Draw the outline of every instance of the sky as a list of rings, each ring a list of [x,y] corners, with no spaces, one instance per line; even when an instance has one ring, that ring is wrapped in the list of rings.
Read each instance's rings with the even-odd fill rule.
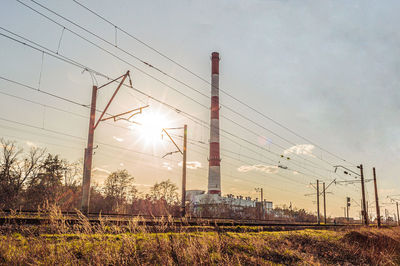
[[[144,127],[123,121],[100,123],[95,133],[94,182],[100,185],[111,171],[126,169],[134,176],[138,190],[145,192],[155,183],[169,178],[180,187],[182,157],[177,153],[162,158],[165,154],[177,150],[164,134],[162,140],[159,132],[161,127],[174,128],[188,124],[188,189],[207,189],[209,129],[202,122],[209,123],[210,85],[187,71],[182,66],[203,79],[210,82],[211,52],[218,51],[221,57],[220,65],[221,145],[222,193],[258,197],[255,187],[263,187],[265,197],[277,206],[290,205],[316,212],[315,195],[305,196],[316,192],[310,184],[320,180],[328,185],[333,181],[359,180],[339,170],[335,174],[333,165],[342,165],[358,172],[356,165],[363,163],[367,180],[372,179],[372,167],[376,167],[381,203],[390,203],[388,195],[400,194],[398,179],[400,142],[399,138],[400,106],[399,77],[400,64],[399,1],[309,1],[272,0],[226,1],[136,1],[120,0],[116,1],[78,0],[128,33],[131,37],[84,9],[73,1],[3,0],[0,5],[0,84],[0,137],[16,141],[23,147],[40,146],[71,161],[81,160],[86,143],[89,112],[87,108],[53,97],[49,93],[86,105],[90,104],[92,86],[105,84],[108,79],[82,70],[87,67],[114,79],[129,70],[136,91],[123,86],[110,106],[109,112],[115,114],[148,105],[134,120],[148,125]],[[346,197],[352,197],[351,217],[359,217],[361,189],[359,184],[336,183],[329,186],[327,198],[327,215],[342,216]],[[99,90],[97,107],[104,108],[116,87],[115,83]],[[375,215],[373,184],[370,180],[366,185],[370,212]],[[182,130],[170,130],[177,143],[182,143]],[[60,60],[56,56],[66,57],[84,66],[80,68]],[[394,204],[383,204],[381,214],[386,209],[393,215]],[[5,78],[29,85],[31,89],[9,82]],[[147,96],[151,96],[172,106],[168,108]],[[4,36],[10,36],[36,48],[29,47]],[[37,4],[56,12],[75,24],[69,22]],[[47,19],[21,3],[26,4],[51,19]],[[179,64],[175,64],[155,51],[159,51]],[[185,112],[197,118],[196,122],[186,117]],[[12,33],[25,37],[24,41]]]

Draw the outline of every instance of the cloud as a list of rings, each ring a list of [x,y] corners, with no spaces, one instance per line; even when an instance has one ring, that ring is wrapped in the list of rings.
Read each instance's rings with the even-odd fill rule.
[[[30,141],[26,141],[26,144],[27,146],[36,148],[38,146],[36,144]]]
[[[166,170],[170,171],[174,168],[173,167],[170,163],[166,162],[163,162],[162,167],[168,169]]]
[[[201,163],[197,161],[193,161],[191,162],[187,162],[186,164],[188,169],[194,169],[194,170],[202,167]],[[179,161],[178,166],[182,167],[183,163],[181,161],[180,163]]]
[[[97,174],[102,175],[106,174],[107,175],[111,174],[111,172],[105,169],[97,167],[96,167],[91,171]]]
[[[241,166],[237,169],[239,172],[243,172],[256,171],[267,173],[277,173],[279,170],[278,166],[265,165],[261,164],[256,164],[258,165],[245,165]]]
[[[316,157],[312,154],[312,152],[315,147],[314,145],[308,144],[299,144],[301,145],[296,145],[289,148],[283,151],[285,152],[282,152],[286,155],[293,153],[295,154],[302,155],[307,155],[312,157]]]
[[[97,167],[94,167],[92,171],[94,179],[99,185],[104,184],[104,183],[107,178],[111,173],[111,172],[105,169]]]
[[[113,136],[113,139],[119,142],[123,142],[125,140],[123,138],[119,138],[115,136]]]

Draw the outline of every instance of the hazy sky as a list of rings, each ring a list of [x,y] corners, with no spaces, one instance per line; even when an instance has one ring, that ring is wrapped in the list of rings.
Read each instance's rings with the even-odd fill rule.
[[[213,51],[220,52],[220,88],[326,150],[348,161],[344,162],[293,134],[221,93],[221,126],[226,132],[221,134],[222,193],[257,197],[254,187],[263,187],[267,199],[279,205],[292,203],[296,207],[315,211],[315,196],[303,196],[314,191],[308,184],[318,178],[328,183],[333,180],[353,180],[354,176],[333,173],[333,165],[343,164],[356,171],[355,164],[364,163],[366,179],[372,178],[372,166],[377,168],[379,190],[382,202],[390,202],[385,196],[399,193],[398,177],[400,104],[399,79],[400,64],[399,1],[292,1],[288,0],[240,1],[106,1],[82,0],[81,2],[133,35],[206,79],[210,79],[210,56]],[[9,30],[110,77],[117,77],[130,69],[135,88],[203,120],[209,122],[209,99],[155,70],[28,0],[20,0],[65,26],[65,30],[14,0],[2,0],[0,6],[0,33],[12,36]],[[0,79],[0,137],[17,140],[21,146],[38,145],[73,161],[82,158],[87,136],[89,110]],[[160,140],[158,131],[149,142],[149,131],[121,121],[116,123],[100,124],[94,140],[98,146],[94,158],[94,182],[101,183],[110,171],[125,168],[134,176],[139,190],[146,191],[151,184],[168,178],[180,185],[181,178],[180,155],[175,154],[162,159],[163,154],[176,150],[166,137]],[[84,104],[90,103],[92,81],[89,74],[81,69],[0,36],[0,76],[41,89]],[[188,189],[207,189],[207,163],[209,129],[128,88],[122,88],[110,108],[112,114],[150,104],[139,119],[144,121],[161,116],[161,126],[179,127],[187,122],[190,140],[187,157],[194,167],[188,171]],[[149,63],[204,94],[210,95],[210,86],[161,56],[85,10],[71,0],[59,1],[36,1],[55,11],[135,56]],[[358,218],[361,189],[356,185],[332,185],[327,199],[328,215],[342,215],[346,195],[354,199],[350,214]],[[103,109],[116,85],[103,88],[99,93],[98,106]],[[69,28],[121,58],[125,63],[71,33]],[[370,211],[374,214],[373,182],[367,182]],[[196,100],[195,102],[174,91],[171,87]],[[182,132],[176,131],[176,139],[180,144]],[[254,121],[257,125],[232,112],[232,110]],[[160,80],[163,84],[149,77],[138,68]],[[98,85],[107,81],[97,75]],[[285,154],[291,160],[282,160],[279,154]],[[390,205],[384,205],[391,213],[395,209]],[[280,164],[289,169],[276,168]],[[28,99],[34,103],[10,95]]]

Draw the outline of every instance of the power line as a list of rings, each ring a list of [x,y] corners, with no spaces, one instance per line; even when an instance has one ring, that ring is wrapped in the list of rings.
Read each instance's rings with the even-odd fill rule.
[[[55,134],[69,137],[77,139],[84,141],[84,138],[79,137],[48,129],[31,125],[25,123],[19,122],[13,120],[7,119],[0,117],[0,120],[24,126],[49,132],[53,134]],[[147,156],[155,157],[155,158],[169,161],[178,162],[180,162],[176,160],[163,158],[161,157],[155,156],[152,154],[140,152],[130,149],[124,148],[109,144],[96,141],[96,143],[113,148],[130,152],[132,152]],[[242,180],[244,181],[256,184],[262,184],[260,183],[248,180],[245,179],[237,176],[231,176]],[[292,193],[294,191],[290,191],[275,187],[273,187],[281,191],[286,191]],[[50,145],[61,146],[61,145],[51,143]],[[68,146],[64,146],[62,147],[67,147],[73,149],[78,149]],[[234,183],[223,181],[227,183],[234,184]],[[4,125],[0,125],[1,128]],[[123,159],[126,160],[126,158]],[[232,175],[227,175],[230,176]]]
[[[2,94],[12,97],[35,104],[54,109],[58,111],[66,112],[66,113],[74,115],[85,118],[87,118],[87,116],[85,116],[68,111],[62,109],[47,105],[34,101],[21,97],[13,95],[6,93],[0,92]],[[242,160],[226,155],[224,155],[224,156],[232,159],[241,161],[245,163],[249,163]],[[247,158],[261,162],[265,163],[264,162],[254,158],[247,156],[243,155],[243,157],[247,157]],[[196,145],[201,148],[205,149],[207,149],[197,144],[196,143],[195,141],[191,140],[192,141],[191,144]],[[281,175],[278,175],[284,178],[286,178],[290,180],[298,183],[303,184],[303,183],[298,182]],[[222,149],[225,151],[235,154],[235,152],[230,151],[226,149]],[[174,136],[179,137],[181,137],[182,136],[176,135]],[[16,83],[22,85],[24,85],[20,83]],[[8,81],[12,81],[10,80],[8,79]],[[113,125],[115,124],[111,124],[109,125]],[[306,175],[303,173],[302,173],[302,174]],[[63,99],[66,100],[68,99]],[[125,129],[127,128],[122,128]]]
[[[37,44],[21,36],[6,30],[8,32],[25,40],[39,46],[40,47],[47,50],[47,51],[38,48],[26,43],[4,34],[0,33],[0,35],[5,37],[13,41],[14,41],[38,51],[48,54],[48,55],[80,68],[90,71],[102,77],[104,77],[110,80],[110,78],[104,74],[101,73],[79,63],[68,58],[64,56],[59,55],[54,55],[55,52],[47,48]],[[202,122],[203,126],[208,123],[175,107],[160,100],[159,100],[152,96],[141,91],[134,87],[132,88],[128,87],[131,89],[150,98],[151,99],[157,101],[157,102],[170,108],[178,113],[184,114],[186,117],[190,117],[192,121],[196,120]],[[279,157],[280,155],[257,145],[243,138],[237,136],[225,130],[221,129],[221,131],[226,133],[243,141],[247,143],[255,146],[267,152],[275,155]],[[299,165],[301,168],[310,170],[304,167]],[[51,51],[52,53],[46,52]],[[8,78],[4,80],[9,80]]]
[[[96,44],[70,29],[63,25],[50,18],[42,13],[20,1],[21,0],[15,0],[18,2],[42,16],[46,18],[64,29],[66,29],[77,36],[86,41],[110,55],[127,64],[144,74],[154,79],[162,84],[167,87],[171,89],[185,97],[195,102],[208,110],[208,106],[205,105],[181,92],[174,87],[164,82],[130,63],[104,48]],[[116,48],[148,66],[155,69],[161,73],[171,78],[185,86],[191,89],[205,97],[210,98],[210,96],[206,95],[198,90],[187,84],[179,80],[156,67],[150,64],[136,56],[118,47]],[[61,18],[76,26],[110,45],[115,46],[111,43],[98,35],[90,31],[69,19],[63,16],[41,4],[33,0],[30,1],[34,3]],[[259,127],[284,140],[292,145],[296,145],[296,143],[292,142],[269,129],[263,126],[233,109],[227,106],[220,104],[230,111],[243,118],[253,123]],[[230,119],[222,115],[220,116],[248,131],[248,128],[244,127]],[[317,157],[317,158],[326,163],[332,166],[332,164],[326,161],[321,158]],[[285,148],[275,143],[271,143],[283,149]],[[299,157],[300,158],[311,163],[313,163],[305,158]],[[259,136],[258,134],[255,135]]]
[[[96,16],[111,25],[116,29],[118,29],[125,34],[143,45],[173,63],[178,66],[182,69],[196,77],[206,83],[212,85],[209,80],[206,79],[197,74],[193,71],[174,60],[160,51],[154,48],[145,42],[115,24],[101,15],[76,0],[72,0],[77,4]],[[319,145],[313,142],[290,129],[277,121],[266,115],[262,113],[246,103],[239,99],[233,96],[220,88],[220,91],[248,108],[281,127],[285,129],[294,135],[312,144],[320,149],[337,158],[343,161],[348,162],[348,161],[341,157],[325,149]],[[353,166],[355,165],[353,162]]]
[[[43,127],[38,127],[15,121],[3,118],[0,118],[2,120],[12,123],[29,127],[46,131],[51,132],[51,133],[65,136],[70,137],[76,138],[81,140],[84,141],[84,138],[79,137],[68,134],[63,133],[56,131],[47,129]],[[148,156],[157,157],[155,158],[162,159],[158,157],[151,154],[139,152],[129,149],[125,149],[117,146],[104,143],[100,142],[97,142],[97,143],[114,148],[121,149],[119,150],[124,150],[137,153]],[[228,157],[229,157],[235,160],[241,161],[246,163],[246,162],[240,159],[239,159],[225,155],[223,156]],[[287,177],[277,174],[275,175],[277,175],[289,180],[290,181],[297,182],[293,180]],[[237,178],[242,180],[246,180],[245,179],[235,176]],[[25,100],[27,100],[20,97],[17,98]],[[304,183],[298,182],[297,183],[303,184]],[[34,103],[38,103],[33,101],[32,101]],[[53,145],[57,145],[55,144],[50,144]],[[63,111],[65,110],[60,110]],[[169,160],[172,161],[174,160]]]
[[[2,94],[21,100],[46,107],[59,111],[84,118],[89,118],[86,116],[82,115],[69,111],[59,108],[51,106],[34,101],[21,97],[2,92],[0,92],[0,94]],[[190,143],[199,147],[203,149],[208,149],[201,146],[200,146],[198,141],[194,140],[190,140]],[[245,163],[249,163],[242,160],[226,155],[223,157],[227,157],[232,159],[241,161]],[[243,157],[244,157],[257,161],[264,163],[266,162],[264,162],[259,160],[248,156],[243,155]],[[228,152],[239,155],[238,154],[232,151],[226,149],[222,149],[222,151],[224,151]],[[284,178],[286,178],[293,181],[298,183],[303,184],[303,183],[298,182],[281,175],[277,174],[278,175]],[[182,136],[171,134],[177,137],[182,138]],[[112,126],[116,126],[117,125],[106,123]],[[307,175],[301,172],[298,173],[300,173],[306,176],[308,176]],[[127,128],[121,127],[120,128],[128,130]]]

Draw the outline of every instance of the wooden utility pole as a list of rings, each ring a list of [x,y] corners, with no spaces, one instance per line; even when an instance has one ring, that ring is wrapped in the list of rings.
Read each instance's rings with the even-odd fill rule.
[[[95,120],[96,108],[97,90],[97,86],[92,86],[92,94],[90,114],[87,149],[85,147],[84,160],[84,169],[83,173],[82,192],[81,206],[81,210],[83,214],[88,215],[89,211],[90,191],[91,173],[93,157],[93,146],[94,138]]]
[[[187,152],[187,125],[184,125],[184,136],[183,147],[183,151],[182,178],[182,200],[181,204],[182,212],[182,217],[184,217],[186,213],[186,208],[185,210],[186,202],[186,170]]]
[[[378,228],[381,227],[381,220],[380,211],[378,195],[377,184],[376,175],[376,171],[374,166],[373,168],[373,174],[374,184],[375,198],[376,208],[377,220],[377,224]]]
[[[400,226],[399,213],[399,206],[397,201],[396,200],[397,214],[397,220],[398,226]]]
[[[319,200],[319,180],[317,180],[317,223],[320,224],[320,215]]]
[[[360,170],[361,183],[362,191],[362,212],[364,225],[368,226],[369,225],[368,216],[366,208],[365,191],[364,177],[363,170],[363,166],[361,163],[359,167],[358,167]]]
[[[123,84],[126,78],[129,77],[130,86],[132,87],[132,80],[131,82],[129,71],[126,72],[126,73],[115,79],[110,81],[103,85],[99,87],[93,85],[92,91],[92,95],[90,111],[90,115],[88,135],[88,139],[87,148],[85,147],[83,176],[82,189],[81,210],[83,214],[88,215],[89,213],[90,191],[91,174],[93,158],[93,152],[94,132],[96,128],[100,122],[109,119],[109,118],[102,119],[106,113],[108,108],[112,102],[114,98]],[[105,108],[96,123],[96,106],[97,94],[98,90],[118,80],[121,79],[121,81],[108,102]],[[133,111],[122,113],[125,114],[130,113]]]
[[[186,184],[187,162],[187,125],[184,125],[183,130],[184,128],[183,146],[183,150],[181,150],[177,144],[168,132],[167,130],[171,130],[182,129],[182,127],[176,128],[163,128],[162,130],[168,137],[175,146],[177,149],[177,151],[169,152],[165,154],[162,158],[167,157],[165,156],[171,155],[178,152],[182,154],[183,155],[182,164],[182,186],[181,207],[181,217],[184,217],[186,214]]]
[[[323,193],[324,209],[324,222],[325,226],[327,222],[326,213],[326,197],[325,186],[325,182],[323,182]]]

